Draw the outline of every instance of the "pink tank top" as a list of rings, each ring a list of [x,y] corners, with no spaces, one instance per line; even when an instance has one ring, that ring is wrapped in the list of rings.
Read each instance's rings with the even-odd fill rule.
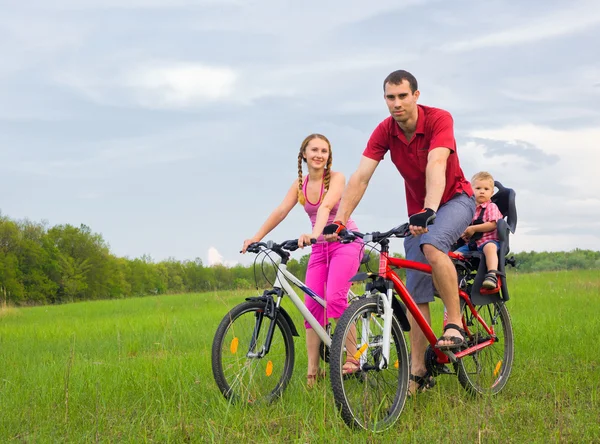
[[[307,186],[308,182],[308,175],[304,181],[303,188],[303,192],[305,199],[304,208],[310,219],[313,229],[316,222],[317,213],[323,198],[324,190],[324,184],[322,184],[320,193],[318,201],[315,203],[311,203],[308,198],[306,191]],[[326,225],[330,224],[333,222],[339,206],[339,200],[331,210]],[[352,219],[348,219],[346,226],[349,230],[357,231],[358,229],[355,223]],[[320,242],[325,240],[322,233],[317,240]]]

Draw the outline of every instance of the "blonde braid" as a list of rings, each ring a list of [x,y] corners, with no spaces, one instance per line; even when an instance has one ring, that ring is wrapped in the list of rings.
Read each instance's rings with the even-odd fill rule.
[[[331,149],[329,155],[329,157],[325,168],[324,179],[323,177],[324,187],[324,197],[328,191],[330,183],[331,174],[332,156]]]
[[[298,156],[298,201],[301,205],[305,205],[305,197],[303,191],[303,173],[302,168],[303,154],[303,150],[302,147]]]

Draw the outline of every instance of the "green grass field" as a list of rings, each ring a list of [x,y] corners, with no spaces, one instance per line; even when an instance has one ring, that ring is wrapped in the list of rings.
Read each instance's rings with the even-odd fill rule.
[[[226,312],[250,293],[209,293],[140,298],[27,308],[4,308],[0,313],[0,442],[284,442],[375,442],[383,438],[397,441],[440,442],[600,442],[600,271],[586,271],[512,275],[509,282],[512,297],[508,304],[515,332],[515,362],[511,378],[505,390],[493,398],[469,398],[454,376],[441,376],[433,389],[408,402],[400,419],[384,436],[348,430],[334,408],[333,397],[328,381],[308,392],[305,387],[306,363],[302,324],[293,313],[301,337],[295,339],[296,363],[293,378],[281,400],[269,406],[243,408],[229,405],[218,391],[211,373],[210,350],[215,329]]]

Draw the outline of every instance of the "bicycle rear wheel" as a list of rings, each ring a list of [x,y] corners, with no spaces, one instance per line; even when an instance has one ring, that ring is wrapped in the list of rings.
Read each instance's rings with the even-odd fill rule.
[[[212,346],[212,368],[215,381],[225,397],[232,402],[252,403],[261,402],[270,402],[279,397],[286,387],[291,377],[294,364],[294,346],[292,332],[286,320],[281,316],[277,316],[269,353],[261,356],[272,318],[265,313],[266,302],[261,301],[247,301],[233,308],[223,319],[217,329]]]
[[[460,384],[472,395],[492,395],[501,391],[506,384],[512,370],[514,354],[514,338],[511,320],[506,306],[501,301],[489,304],[475,307],[478,313],[488,326],[493,328],[498,341],[491,345],[484,348],[473,354],[464,357],[454,364]],[[469,333],[467,340],[469,347],[488,340],[491,338],[479,321],[475,318],[466,304],[461,301],[463,317]]]
[[[405,340],[399,323],[395,316],[392,319],[390,354],[388,365],[383,369],[378,369],[382,357],[383,319],[383,312],[377,298],[369,297],[355,302],[348,307],[340,319],[333,335],[330,357],[330,366],[331,380],[335,401],[346,424],[353,428],[362,428],[373,431],[382,431],[392,426],[402,412],[407,396],[409,369],[408,353]],[[355,336],[355,344],[358,351],[354,356],[361,363],[361,370],[351,375],[343,375],[342,369],[346,359],[346,338]]]

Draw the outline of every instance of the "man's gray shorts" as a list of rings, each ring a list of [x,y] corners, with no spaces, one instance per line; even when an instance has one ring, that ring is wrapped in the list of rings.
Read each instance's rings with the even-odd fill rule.
[[[469,197],[465,194],[460,194],[444,204],[438,210],[434,225],[428,226],[428,232],[419,236],[405,238],[404,244],[406,259],[423,263],[428,263],[422,251],[422,244],[430,244],[445,253],[449,252],[452,245],[456,242],[473,219],[476,205],[474,197]],[[425,303],[434,301],[434,287],[431,275],[411,270],[406,270],[406,286],[416,303]]]

